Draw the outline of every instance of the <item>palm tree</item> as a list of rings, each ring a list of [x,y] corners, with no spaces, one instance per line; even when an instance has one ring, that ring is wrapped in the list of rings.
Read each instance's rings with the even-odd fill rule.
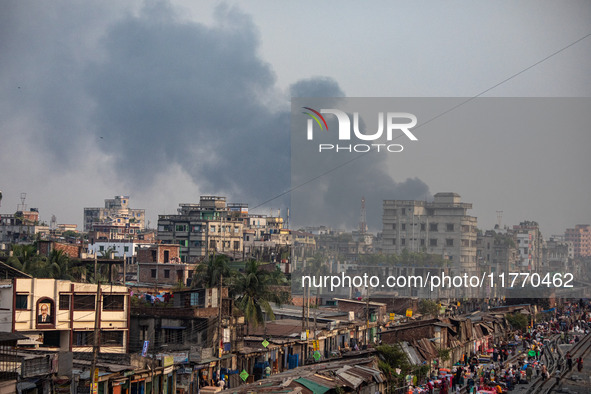
[[[272,321],[275,317],[270,304],[271,301],[280,305],[286,298],[282,296],[282,292],[277,291],[277,286],[287,283],[285,277],[276,273],[261,269],[261,264],[255,260],[251,260],[247,262],[244,273],[239,275],[236,282],[236,291],[239,296],[237,300],[237,307],[244,313],[247,324],[247,332],[248,334],[250,324],[256,327],[260,324],[265,322],[263,310]]]
[[[70,274],[70,263],[68,255],[62,250],[58,250],[54,249],[50,253],[48,257],[49,271],[49,276],[55,279],[66,279],[70,280],[73,278]]]
[[[228,257],[225,255],[211,255],[207,263],[199,264],[195,271],[191,286],[193,288],[210,288],[219,286],[220,275],[227,279],[235,275],[228,264]],[[224,283],[229,283],[225,280],[224,278]]]

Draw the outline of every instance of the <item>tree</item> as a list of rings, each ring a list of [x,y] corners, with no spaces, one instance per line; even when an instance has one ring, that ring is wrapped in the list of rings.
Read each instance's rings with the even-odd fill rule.
[[[515,329],[523,330],[527,329],[528,323],[528,318],[524,315],[520,313],[514,313],[512,314],[508,314],[507,313],[506,318],[510,325]]]
[[[198,265],[195,271],[191,285],[192,288],[210,288],[219,286],[220,275],[226,278],[234,277],[234,272],[230,269],[228,258],[226,255],[221,255],[211,255],[207,262]],[[230,282],[224,280],[226,284]]]
[[[421,299],[419,303],[419,311],[421,314],[428,315],[437,316],[438,314],[439,309],[438,305],[435,301],[427,299]]]
[[[49,272],[48,273],[51,278],[58,279],[63,279],[72,280],[70,269],[70,263],[69,258],[66,253],[62,250],[58,250],[54,249],[50,253],[48,257]]]
[[[265,321],[263,310],[271,321],[275,319],[270,303],[273,302],[281,305],[284,298],[280,292],[276,291],[278,285],[282,285],[286,283],[285,276],[262,269],[261,264],[255,260],[251,260],[246,263],[245,272],[238,275],[235,288],[238,295],[236,304],[240,310],[244,313],[247,324],[247,332],[250,325],[256,327]]]

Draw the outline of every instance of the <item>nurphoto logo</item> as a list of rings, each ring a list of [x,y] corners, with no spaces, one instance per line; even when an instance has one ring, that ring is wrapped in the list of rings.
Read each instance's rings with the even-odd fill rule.
[[[328,133],[328,125],[323,114],[327,114],[334,115],[338,122],[338,141],[352,141],[352,133],[353,138],[362,141],[377,141],[383,138],[385,128],[385,136],[387,143],[398,137],[400,131],[413,142],[418,140],[414,134],[409,130],[417,125],[417,117],[413,114],[402,112],[387,112],[384,117],[384,112],[378,112],[378,124],[377,131],[372,133],[362,132],[360,129],[360,119],[358,111],[353,113],[353,133],[351,131],[351,120],[349,116],[346,112],[336,109],[321,109],[318,111],[310,107],[301,107],[306,110],[303,114],[307,115],[311,118],[307,120],[307,140],[313,141],[314,137],[315,122],[322,132],[325,129]],[[373,149],[379,152],[389,152],[393,153],[402,152],[404,148],[401,144],[374,143],[344,144],[333,144],[321,143],[319,146],[319,152],[328,151],[338,152],[342,151],[363,153],[368,152]]]

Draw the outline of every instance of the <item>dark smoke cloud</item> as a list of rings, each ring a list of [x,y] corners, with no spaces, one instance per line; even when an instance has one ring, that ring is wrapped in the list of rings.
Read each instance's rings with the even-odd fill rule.
[[[230,201],[247,202],[252,207],[290,189],[290,119],[288,99],[278,90],[272,66],[259,57],[259,33],[251,18],[235,8],[222,5],[217,8],[211,26],[183,20],[168,2],[146,2],[140,12],[131,13],[123,6],[55,1],[50,3],[26,2],[0,4],[0,53],[11,53],[2,59],[0,81],[2,89],[0,137],[5,141],[20,132],[13,124],[28,130],[22,138],[33,142],[28,151],[37,153],[28,162],[30,179],[41,177],[47,181],[42,191],[25,184],[29,192],[46,193],[54,208],[67,192],[77,212],[71,214],[72,207],[62,207],[61,213],[45,207],[44,215],[53,212],[70,221],[79,221],[83,206],[92,206],[115,194],[129,193],[143,203],[152,217],[163,212],[143,194],[156,192],[155,200],[173,200],[175,205],[180,202],[175,189],[158,188],[155,182],[180,167],[190,175],[190,179],[203,194],[227,195]],[[334,208],[323,219],[328,224],[340,225],[343,219],[335,213],[355,209],[353,224],[357,221],[361,189],[383,190],[392,199],[396,195],[414,197],[425,194],[428,187],[416,179],[401,183],[389,182],[376,186],[361,173],[350,171],[349,177],[359,188],[359,193],[332,187],[320,197],[334,201]],[[325,76],[294,82],[289,93],[295,97],[345,97],[337,81]],[[290,193],[261,206],[261,210],[288,206]],[[376,224],[381,214],[381,200],[368,207],[368,216]],[[54,184],[48,189],[52,173],[59,173],[66,184]],[[318,180],[323,186],[336,182],[328,176]],[[44,17],[35,18],[30,15],[32,8]],[[179,183],[178,190],[195,190]],[[104,184],[112,184],[113,190],[105,190]]]

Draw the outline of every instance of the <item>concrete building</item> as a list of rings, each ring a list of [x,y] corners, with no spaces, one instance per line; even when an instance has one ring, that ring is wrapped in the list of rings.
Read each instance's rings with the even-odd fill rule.
[[[542,251],[544,245],[544,241],[540,232],[538,223],[533,221],[523,221],[519,225],[513,226],[512,233],[516,242],[516,246],[519,252],[519,261],[517,265],[517,269],[522,271],[539,272],[548,268],[543,266]]]
[[[17,211],[13,214],[4,214],[0,215],[0,243],[4,243],[8,244],[13,243],[29,243],[34,241],[39,237],[44,237],[50,234],[50,228],[46,225],[40,225],[39,218],[39,212],[35,207],[28,211]]]
[[[383,204],[382,233],[382,251],[386,254],[400,254],[405,249],[411,252],[424,252],[432,254],[437,254],[450,261],[452,270],[459,274],[470,273],[477,271],[476,251],[477,231],[477,218],[469,215],[468,210],[472,208],[472,203],[462,203],[459,195],[455,193],[436,193],[433,202],[410,200],[385,200]]]
[[[129,334],[129,292],[126,286],[101,285],[99,309],[96,308],[97,285],[52,279],[16,278],[0,281],[0,306],[5,312],[0,317],[0,331],[17,332],[27,336],[28,340],[19,340],[19,347],[55,351],[88,352],[92,350],[94,334],[95,316],[99,319],[100,339],[100,352],[111,353],[126,353],[128,348]]]
[[[180,261],[184,263],[194,262],[203,258],[214,252],[238,257],[242,256],[243,250],[244,204],[240,204],[240,211],[231,209],[231,206],[226,204],[226,198],[217,196],[201,196],[199,204],[180,204],[176,215],[159,215],[158,224],[158,239],[165,244],[180,244]]]
[[[190,286],[196,265],[181,262],[179,254],[180,246],[173,244],[158,244],[138,249],[137,263],[137,273],[138,283],[143,284],[152,284],[173,286],[181,283],[186,286]]]
[[[93,230],[97,230],[99,225],[106,226],[113,226],[117,229],[115,233],[120,235],[124,228],[130,228],[134,230],[133,234],[137,233],[138,229],[141,232],[145,230],[145,209],[135,209],[129,208],[129,196],[116,196],[112,199],[105,199],[105,204],[104,208],[84,208],[84,231],[89,232]]]
[[[571,267],[571,264],[573,257],[574,246],[572,242],[562,240],[551,237],[550,239],[546,241],[542,251],[544,266],[551,272],[573,272],[568,269],[576,267]]]
[[[574,229],[567,229],[565,233],[565,240],[573,243],[574,253],[574,257],[587,257],[591,256],[591,225],[576,225]]]
[[[505,232],[498,232],[493,230],[489,230],[484,233],[478,234],[477,243],[477,261],[481,267],[490,268],[490,272],[496,272],[500,273],[507,272],[515,272],[516,266],[519,260],[518,255],[519,254],[513,237]]]

